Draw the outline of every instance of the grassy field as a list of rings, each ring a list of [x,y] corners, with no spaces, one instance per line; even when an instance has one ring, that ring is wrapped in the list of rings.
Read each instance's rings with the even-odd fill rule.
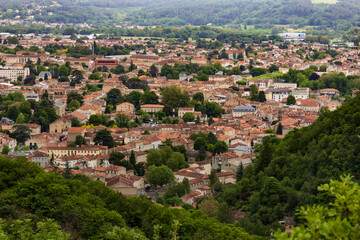
[[[336,4],[338,1],[339,0],[311,0],[313,4]]]
[[[273,72],[275,73],[270,73],[261,75],[256,77],[253,78],[255,79],[272,79],[274,77],[275,79],[281,77],[283,74],[280,72]]]

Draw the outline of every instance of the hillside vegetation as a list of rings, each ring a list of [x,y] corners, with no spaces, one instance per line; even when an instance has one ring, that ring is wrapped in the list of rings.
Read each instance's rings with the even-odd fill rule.
[[[282,141],[275,137],[265,137],[261,148],[260,154],[255,160],[253,164],[245,169],[240,181],[233,186],[225,188],[218,198],[218,202],[225,202],[229,205],[249,212],[249,221],[253,224],[263,224],[268,226],[287,216],[294,216],[297,208],[302,205],[313,204],[319,204],[328,202],[332,199],[318,191],[318,186],[328,182],[332,179],[340,179],[340,175],[347,174],[354,176],[354,180],[358,182],[360,178],[360,95],[346,103],[340,108],[332,112],[322,110],[319,119],[311,126],[289,132]],[[250,223],[244,220],[241,225],[250,230]],[[253,228],[252,233],[260,234],[261,230]]]
[[[223,224],[212,218],[207,217],[197,210],[187,210],[172,209],[155,204],[149,200],[136,197],[126,198],[107,187],[101,182],[95,182],[82,175],[73,176],[68,179],[62,177],[55,173],[46,173],[39,167],[23,158],[13,160],[0,157],[0,215],[3,220],[0,219],[0,239],[6,233],[12,237],[8,239],[48,239],[49,235],[54,239],[81,239],[173,239],[176,235],[183,239],[240,239],[260,239],[246,233],[243,229],[232,225]]]
[[[119,24],[124,24],[123,20],[132,25],[182,26],[187,24],[196,25],[205,25],[209,23],[219,26],[228,26],[243,29],[250,25],[256,28],[265,29],[275,28],[279,25],[290,25],[296,28],[301,28],[307,26],[315,26],[319,30],[333,29],[337,31],[347,31],[350,27],[359,25],[360,7],[360,0],[322,1],[300,0],[187,0],[180,1],[172,0],[161,0],[157,1],[151,0],[124,0],[120,1],[114,0],[99,1],[91,0],[57,0],[53,2],[28,0],[20,0],[10,1],[0,0],[3,17],[12,18],[19,15],[24,20],[29,13],[25,10],[41,5],[45,7],[30,13],[35,15],[35,20],[41,20],[46,22],[87,23],[100,25]],[[12,10],[16,9],[20,10],[19,13]]]

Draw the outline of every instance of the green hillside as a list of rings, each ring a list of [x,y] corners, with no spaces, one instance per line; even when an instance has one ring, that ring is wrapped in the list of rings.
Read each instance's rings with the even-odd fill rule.
[[[225,26],[245,29],[245,25],[261,29],[276,29],[280,26],[290,26],[296,28],[312,27],[319,31],[325,31],[329,28],[338,31],[346,31],[352,26],[360,26],[360,0],[325,1],[297,0],[187,0],[180,1],[174,0],[161,0],[157,1],[151,0],[124,0],[120,1],[114,0],[99,1],[91,0],[57,0],[53,2],[28,0],[18,0],[12,1],[0,0],[3,18],[12,18],[19,16],[23,19],[30,15],[34,15],[36,20],[48,22],[83,23],[106,26],[116,24],[172,26],[195,25],[205,25],[209,23],[218,26]],[[28,13],[27,9],[35,9],[39,4],[45,8]],[[21,12],[9,11],[17,9]]]
[[[27,239],[46,240],[51,235],[51,239],[68,239],[68,237],[59,231],[58,224],[64,233],[70,234],[72,239],[172,239],[176,236],[185,239],[260,239],[246,233],[243,229],[232,225],[223,224],[214,219],[207,217],[197,210],[187,210],[172,209],[155,204],[149,200],[136,197],[126,198],[107,187],[103,183],[93,181],[82,175],[74,176],[67,180],[55,173],[46,173],[39,167],[32,163],[20,158],[13,160],[0,157],[0,239],[5,239],[4,231],[12,237],[8,239]],[[54,222],[48,222],[50,218]]]
[[[294,216],[297,208],[302,205],[327,203],[330,198],[319,192],[317,187],[322,184],[327,183],[332,179],[340,179],[341,174],[351,174],[358,183],[360,179],[360,95],[346,103],[340,108],[332,112],[322,111],[318,120],[312,125],[290,133],[282,140],[272,137],[265,138],[258,157],[253,164],[244,170],[241,180],[234,185],[225,189],[219,196],[217,200],[221,202],[225,201],[229,205],[249,212],[249,222],[243,221],[242,226],[249,230],[252,224],[261,224],[269,226],[286,216]],[[260,234],[261,230],[256,229],[250,232]]]

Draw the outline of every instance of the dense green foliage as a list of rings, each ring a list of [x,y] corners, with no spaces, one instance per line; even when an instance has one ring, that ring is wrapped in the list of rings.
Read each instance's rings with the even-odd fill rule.
[[[277,232],[275,236],[276,239],[326,239],[357,239],[360,233],[359,225],[360,217],[359,212],[360,210],[358,202],[360,195],[360,190],[359,185],[351,180],[351,177],[347,176],[341,177],[341,181],[336,181],[332,180],[329,185],[328,183],[318,187],[318,191],[325,191],[327,195],[328,195],[334,199],[330,204],[324,206],[320,205],[301,207],[300,212],[300,217],[306,221],[299,227],[294,227],[290,235],[286,233]]]
[[[0,97],[0,109],[3,111],[0,113],[1,117],[7,117],[20,124],[25,123],[35,123],[40,125],[42,131],[49,131],[49,124],[54,121],[59,117],[53,107],[53,103],[48,99],[47,93],[43,95],[41,101],[37,102],[33,100],[25,100],[23,94],[19,92],[14,92],[16,93],[11,93],[6,96],[2,95]],[[20,140],[23,142],[24,138]]]
[[[60,225],[63,231],[71,234],[74,239],[143,239],[147,238],[170,239],[174,233],[184,239],[225,239],[229,236],[233,239],[258,239],[248,234],[244,230],[233,225],[226,225],[205,216],[200,211],[192,210],[188,211],[176,209],[171,209],[154,204],[150,201],[136,197],[126,198],[107,187],[103,183],[93,181],[82,175],[71,176],[68,180],[55,173],[45,173],[40,167],[21,158],[13,160],[0,157],[0,216],[9,223],[14,220],[29,221],[25,219],[31,219],[39,225],[46,218],[52,219]],[[1,223],[0,234],[6,233],[10,231]],[[126,234],[142,236],[140,238],[125,238]],[[57,227],[52,225],[48,229],[55,232]],[[33,231],[37,231],[35,223]],[[178,226],[173,225],[177,220]]]

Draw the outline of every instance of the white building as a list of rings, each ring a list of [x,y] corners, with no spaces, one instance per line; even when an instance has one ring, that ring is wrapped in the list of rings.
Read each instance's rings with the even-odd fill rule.
[[[179,108],[178,113],[178,115],[181,119],[185,114],[186,113],[194,113],[194,108]]]
[[[25,77],[30,75],[30,71],[29,68],[19,68],[7,66],[8,67],[0,67],[0,77],[3,77],[12,81],[17,81],[18,77],[21,76],[24,80],[25,78]]]
[[[297,88],[297,83],[288,83],[280,82],[276,82],[272,84],[272,87],[275,88],[288,88],[293,89]]]
[[[268,100],[270,100],[270,99],[277,102],[281,102],[284,98],[286,99],[291,93],[292,95],[292,90],[290,89],[267,89],[265,92],[267,101]]]
[[[256,85],[258,87],[263,87],[268,88],[271,84],[272,86],[272,79],[248,79],[246,83],[246,86],[249,87],[252,85]]]
[[[309,98],[309,88],[297,88],[292,90],[292,94],[295,98],[296,99],[305,99]]]
[[[306,37],[306,33],[294,33],[290,32],[292,33],[279,33],[280,36],[286,41],[286,40],[291,41],[304,41],[305,37]]]

